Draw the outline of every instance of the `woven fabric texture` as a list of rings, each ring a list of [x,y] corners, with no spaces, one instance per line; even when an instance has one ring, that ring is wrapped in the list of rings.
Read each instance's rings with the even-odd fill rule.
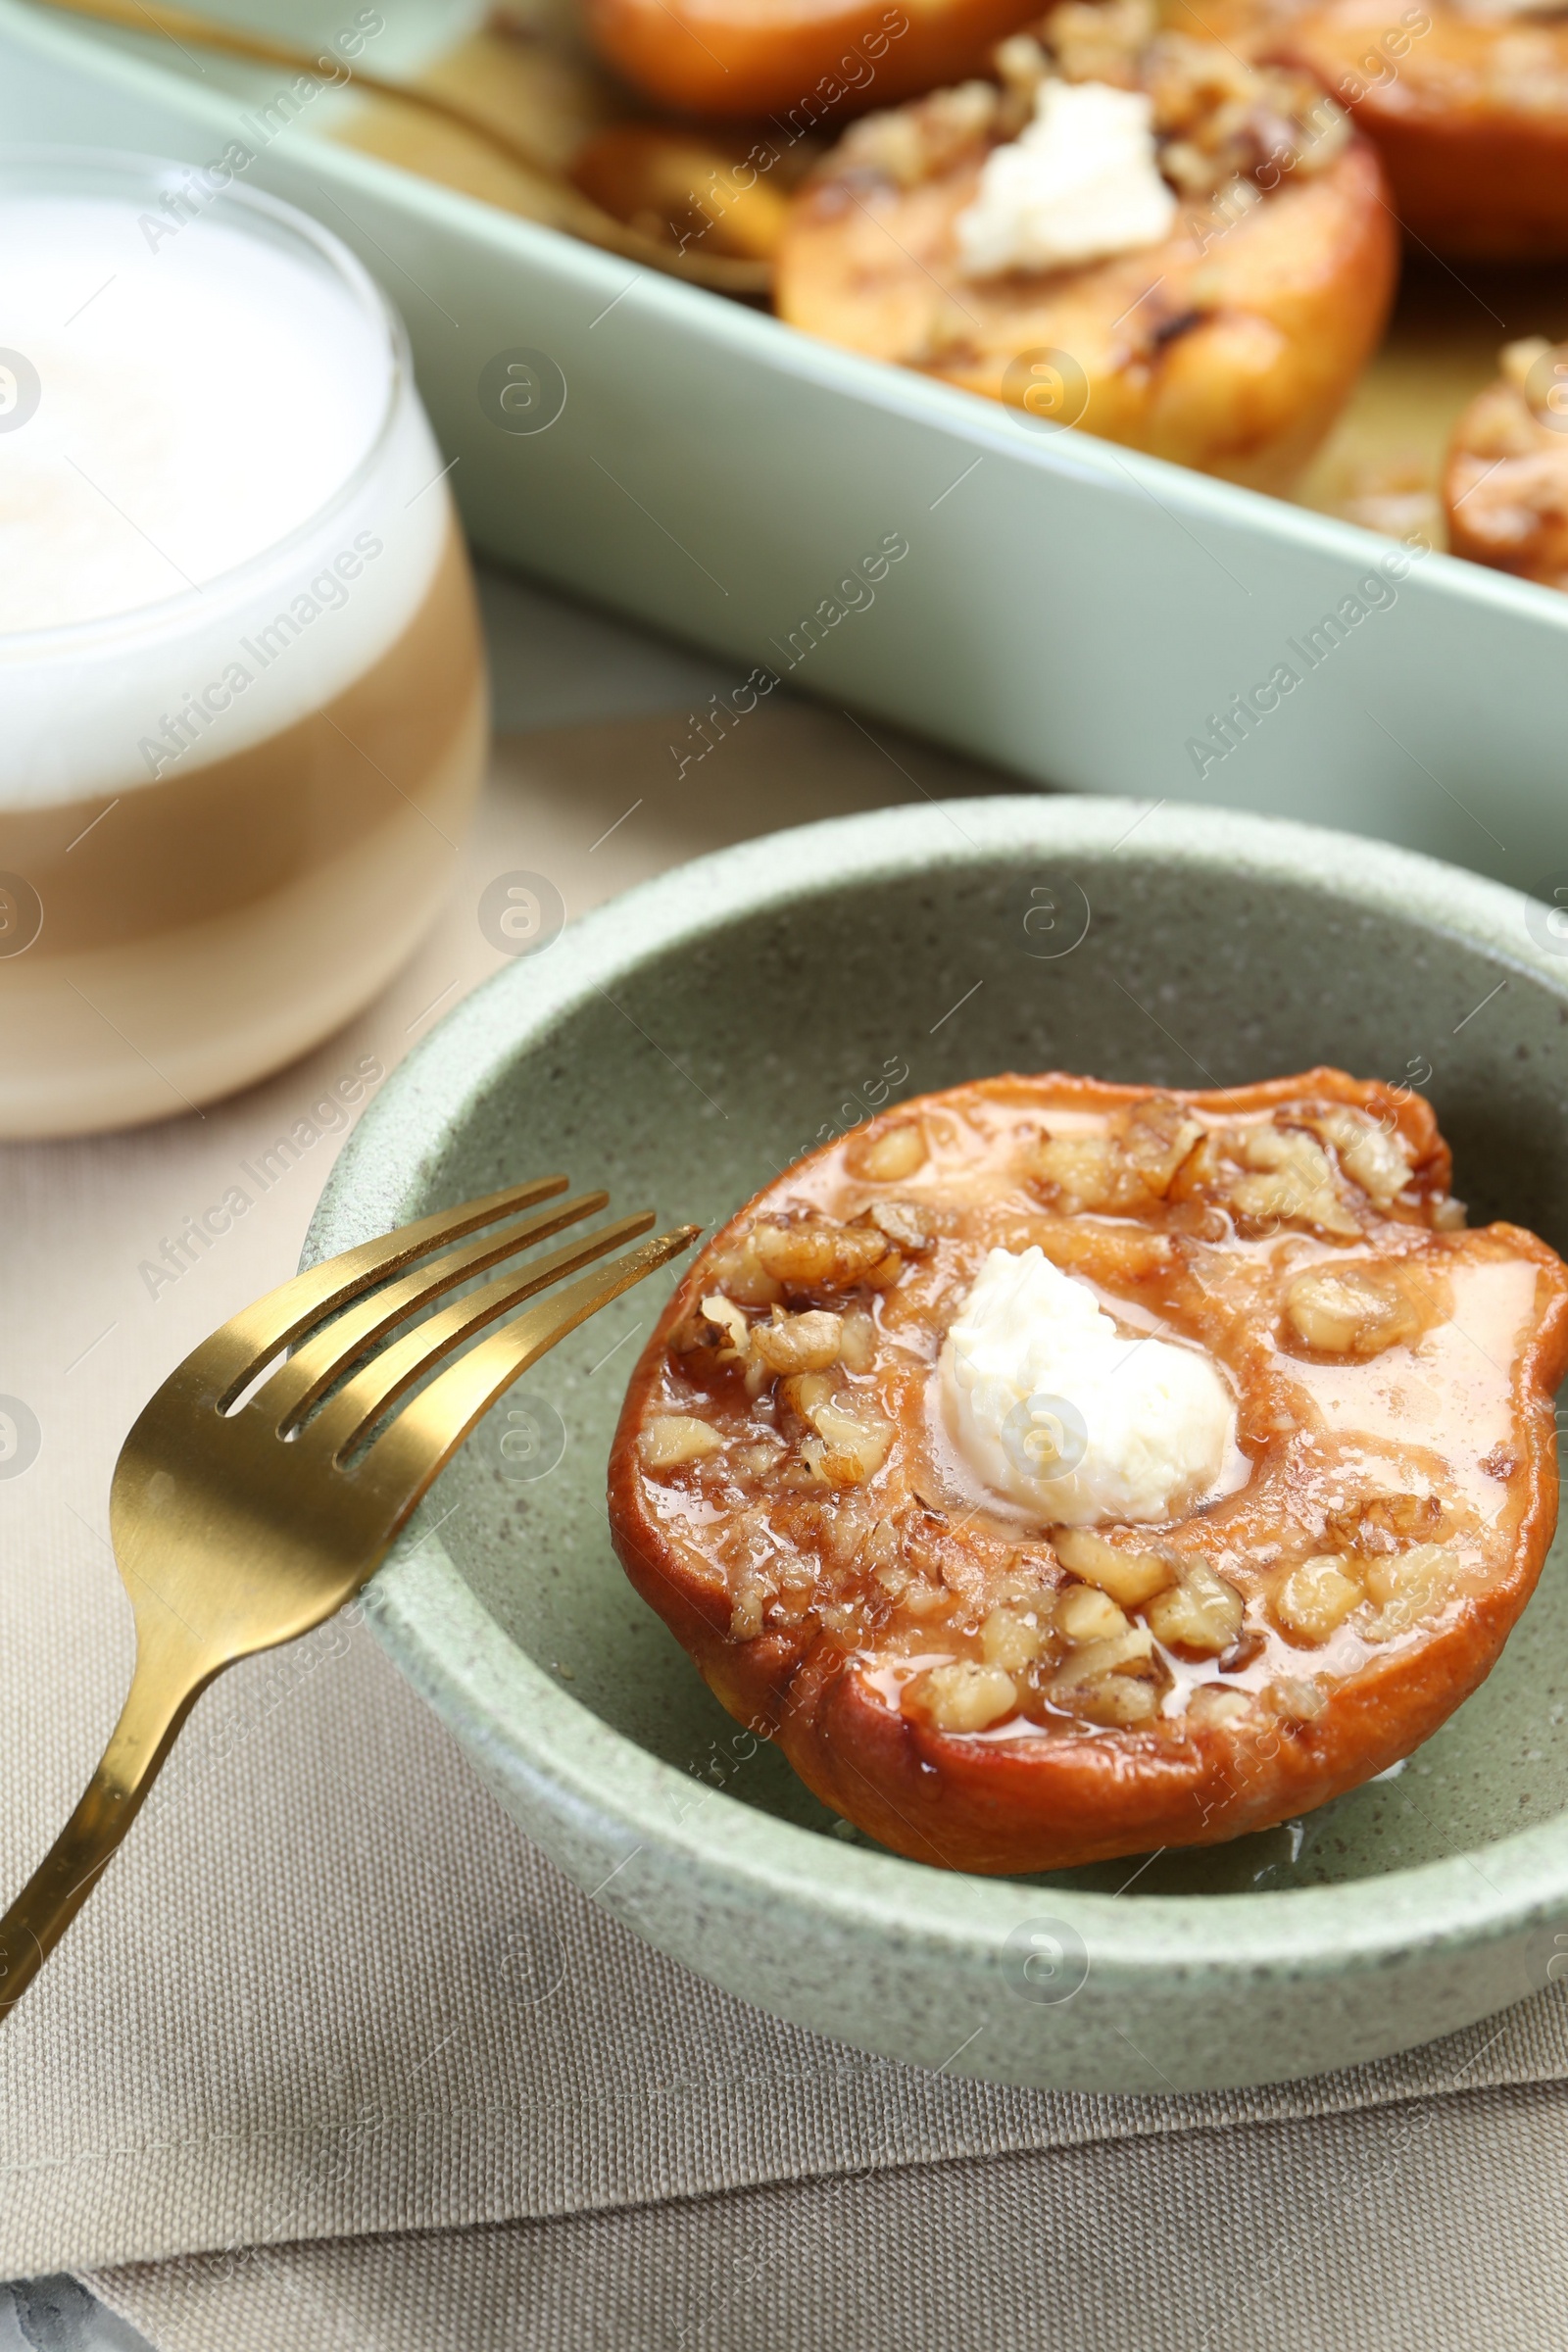
[[[1568,2248],[1556,2220],[1568,2187],[1568,2089],[1555,2085],[1451,2095],[1311,2123],[1291,2122],[799,2183],[562,2221],[279,2249],[268,2254],[117,2271],[90,2282],[163,2352],[266,2352],[307,2342],[314,2352],[906,2352],[906,2346],[1052,2345],[1068,2352],[1404,2352],[1430,2345],[1499,2352],[1556,2352],[1568,2283]]]

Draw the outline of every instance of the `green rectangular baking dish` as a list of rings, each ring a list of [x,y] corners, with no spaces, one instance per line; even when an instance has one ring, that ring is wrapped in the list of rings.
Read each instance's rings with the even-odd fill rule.
[[[815,342],[754,310],[676,282],[318,135],[339,98],[327,97],[264,148],[250,175],[343,234],[401,308],[466,526],[480,551],[733,661],[734,695],[707,719],[709,733],[744,724],[758,665],[805,692],[906,725],[1040,783],[1294,815],[1424,850],[1529,890],[1568,870],[1568,804],[1559,775],[1568,728],[1568,599],[1432,552],[1409,561],[1361,528],[1182,470]],[[0,0],[0,139],[111,145],[201,162],[216,156],[287,76],[116,34],[19,0]],[[449,0],[384,0],[377,71],[407,72],[475,21]],[[564,407],[545,430],[511,430],[484,369],[521,351],[545,358],[564,377]],[[266,12],[269,30],[319,40],[346,15],[315,0]]]

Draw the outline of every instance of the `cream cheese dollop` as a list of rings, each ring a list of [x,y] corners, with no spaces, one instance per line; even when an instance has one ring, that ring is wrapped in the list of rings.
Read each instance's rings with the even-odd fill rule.
[[[1036,1246],[1017,1254],[993,1248],[948,1334],[938,1364],[948,1431],[971,1471],[990,1489],[1051,1523],[1082,1527],[1103,1522],[1160,1522],[1178,1515],[1219,1480],[1234,1452],[1235,1401],[1209,1356],[1154,1336],[1124,1336],[1085,1283],[1063,1274]]]
[[[1017,140],[993,149],[982,168],[977,197],[956,221],[960,267],[969,278],[1067,267],[1159,244],[1169,235],[1177,218],[1177,199],[1158,172],[1150,96],[1095,81],[1073,83],[1048,78],[1038,89],[1035,116]]]

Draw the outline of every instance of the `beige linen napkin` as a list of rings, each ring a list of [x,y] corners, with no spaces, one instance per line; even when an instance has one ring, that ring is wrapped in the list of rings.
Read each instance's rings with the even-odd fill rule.
[[[1559,2352],[1568,2287],[1568,2249],[1559,2221],[1568,2180],[1568,2088],[1552,2083],[1221,2132],[800,2182],[568,2220],[299,2246],[220,2265],[202,2259],[95,2277],[93,2288],[166,2352],[907,2352],[907,2347],[1061,2347],[1063,2352]]]
[[[1557,1988],[1446,2043],[1346,2076],[1255,2092],[1147,2100],[1022,2092],[898,2067],[820,2040],[724,1996],[644,1947],[560,1878],[499,1809],[351,1612],[301,1643],[231,1672],[198,1705],[161,1789],[48,1972],[0,2034],[0,2276],[81,2269],[172,2352],[197,2344],[565,2343],[727,2342],[723,2278],[752,2243],[784,2243],[820,2319],[783,2329],[773,2275],[736,2300],[735,2342],[856,2342],[856,2305],[832,2305],[828,2228],[842,2196],[849,2259],[905,2260],[914,2297],[940,2213],[1045,2214],[1037,2253],[1014,2241],[1021,2281],[1086,2245],[1110,2168],[1165,2211],[1189,2179],[1209,2230],[1234,2204],[1214,2128],[1250,2122],[1257,2181],[1288,2180],[1297,2117],[1346,2115],[1308,2178],[1420,2092],[1459,2151],[1507,2106],[1482,2106],[1474,2085],[1548,2082],[1568,2073],[1568,2016]],[[3,1154],[1,1390],[32,1406],[43,1446],[24,1475],[0,1481],[0,1690],[12,1741],[0,1791],[0,1884],[19,1881],[74,1798],[113,1719],[130,1665],[130,1621],[104,1537],[107,1480],[122,1436],[156,1381],[215,1323],[290,1271],[358,1078],[368,1085],[497,961],[474,918],[483,886],[516,865],[551,875],[571,911],[717,843],[824,813],[984,784],[927,749],[783,702],[760,710],[702,765],[677,768],[687,718],[630,718],[506,741],[444,923],[385,1000],[305,1064],[232,1102],[138,1134]],[[316,1137],[226,1236],[172,1282],[148,1278],[164,1245],[281,1133]],[[492,2323],[517,2297],[539,2314],[527,2332]],[[1001,2220],[974,2243],[1008,2261]],[[1100,2250],[1106,2295],[1117,2293],[1112,2251]],[[888,2291],[890,2314],[927,2308]]]

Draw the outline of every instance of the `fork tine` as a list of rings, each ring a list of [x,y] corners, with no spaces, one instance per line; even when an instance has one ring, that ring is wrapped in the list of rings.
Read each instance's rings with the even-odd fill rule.
[[[399,1396],[464,1340],[525,1298],[650,1228],[655,1214],[646,1210],[600,1228],[525,1266],[514,1268],[419,1325],[371,1359],[306,1426],[305,1441],[340,1461]]]
[[[473,1275],[609,1205],[609,1193],[598,1191],[567,1200],[417,1266],[414,1272],[356,1306],[305,1341],[258,1391],[249,1407],[269,1414],[279,1436],[286,1436],[340,1375],[398,1323]]]
[[[703,1229],[689,1224],[659,1236],[534,1307],[480,1344],[411,1401],[372,1444],[354,1475],[370,1479],[400,1500],[392,1527],[400,1527],[472,1428],[504,1391],[553,1348],[602,1307],[691,1246]]]
[[[479,1227],[565,1191],[568,1179],[563,1175],[534,1180],[439,1211],[341,1253],[291,1279],[229,1320],[188,1356],[180,1369],[223,1410],[267,1361],[318,1321],[387,1275],[443,1244],[459,1240]]]

